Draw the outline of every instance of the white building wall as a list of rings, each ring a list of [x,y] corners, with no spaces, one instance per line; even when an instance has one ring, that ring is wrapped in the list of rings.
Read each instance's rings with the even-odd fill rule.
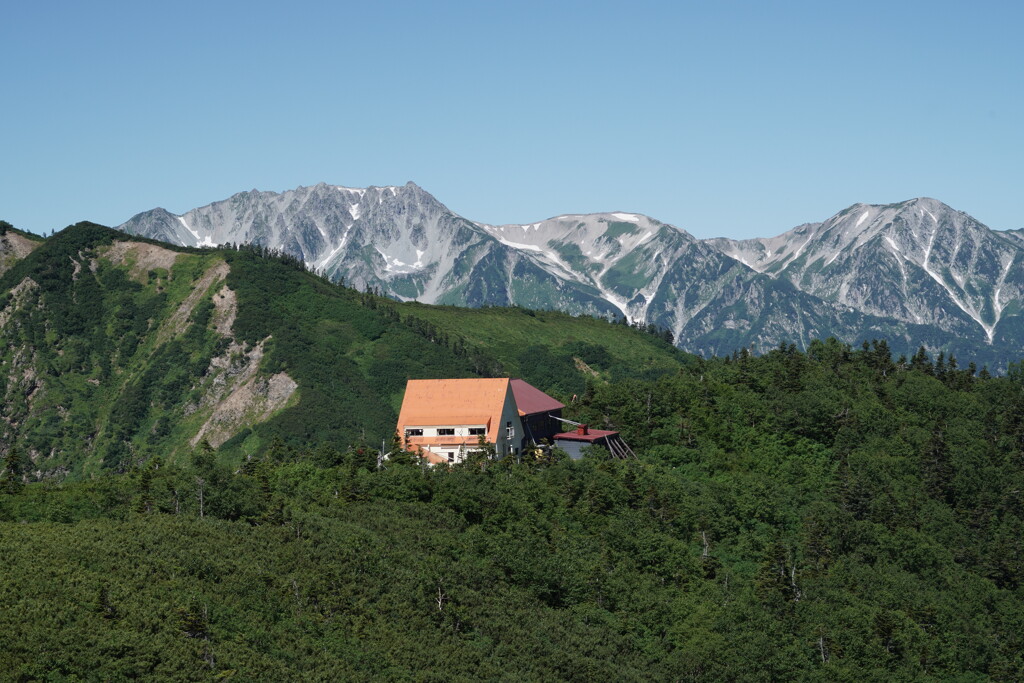
[[[420,429],[423,433],[416,436],[430,437],[445,436],[439,432],[444,429],[453,429],[455,434],[447,434],[447,436],[462,437],[478,436],[475,434],[471,434],[470,429],[483,429],[485,438],[487,433],[485,425],[444,425],[430,426],[408,425],[405,430],[416,429]]]

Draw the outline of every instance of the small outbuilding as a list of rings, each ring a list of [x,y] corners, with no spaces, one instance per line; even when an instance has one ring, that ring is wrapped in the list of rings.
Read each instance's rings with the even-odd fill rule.
[[[636,457],[617,431],[590,429],[588,425],[580,425],[575,431],[558,433],[553,436],[553,444],[564,451],[573,459],[581,459],[583,455],[583,449],[589,446],[601,446],[607,449],[612,456],[621,459]]]

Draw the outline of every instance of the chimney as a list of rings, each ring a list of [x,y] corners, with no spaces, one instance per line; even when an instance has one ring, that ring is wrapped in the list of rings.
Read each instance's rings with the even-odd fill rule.
[[[577,432],[578,435],[588,435],[588,425],[584,424],[578,427]]]

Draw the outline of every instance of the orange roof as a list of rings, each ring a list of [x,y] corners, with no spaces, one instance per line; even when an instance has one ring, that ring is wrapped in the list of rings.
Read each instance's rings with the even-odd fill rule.
[[[488,441],[495,442],[500,424],[500,418],[510,383],[509,378],[497,378],[489,379],[472,378],[460,379],[408,380],[397,426],[399,433],[404,434],[405,426],[456,425],[488,425]]]

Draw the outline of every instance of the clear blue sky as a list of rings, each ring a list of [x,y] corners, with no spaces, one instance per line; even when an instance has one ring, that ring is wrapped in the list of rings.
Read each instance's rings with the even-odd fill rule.
[[[38,234],[84,219],[114,225],[158,205],[177,214],[246,189],[281,190],[322,181],[351,186],[417,183],[464,217],[493,223],[528,222],[563,213],[619,210],[645,213],[701,236],[771,236],[804,222],[822,220],[855,202],[887,203],[917,196],[933,196],[997,229],[1024,227],[1024,9],[1020,2],[465,2],[10,2],[0,13],[0,217]]]

